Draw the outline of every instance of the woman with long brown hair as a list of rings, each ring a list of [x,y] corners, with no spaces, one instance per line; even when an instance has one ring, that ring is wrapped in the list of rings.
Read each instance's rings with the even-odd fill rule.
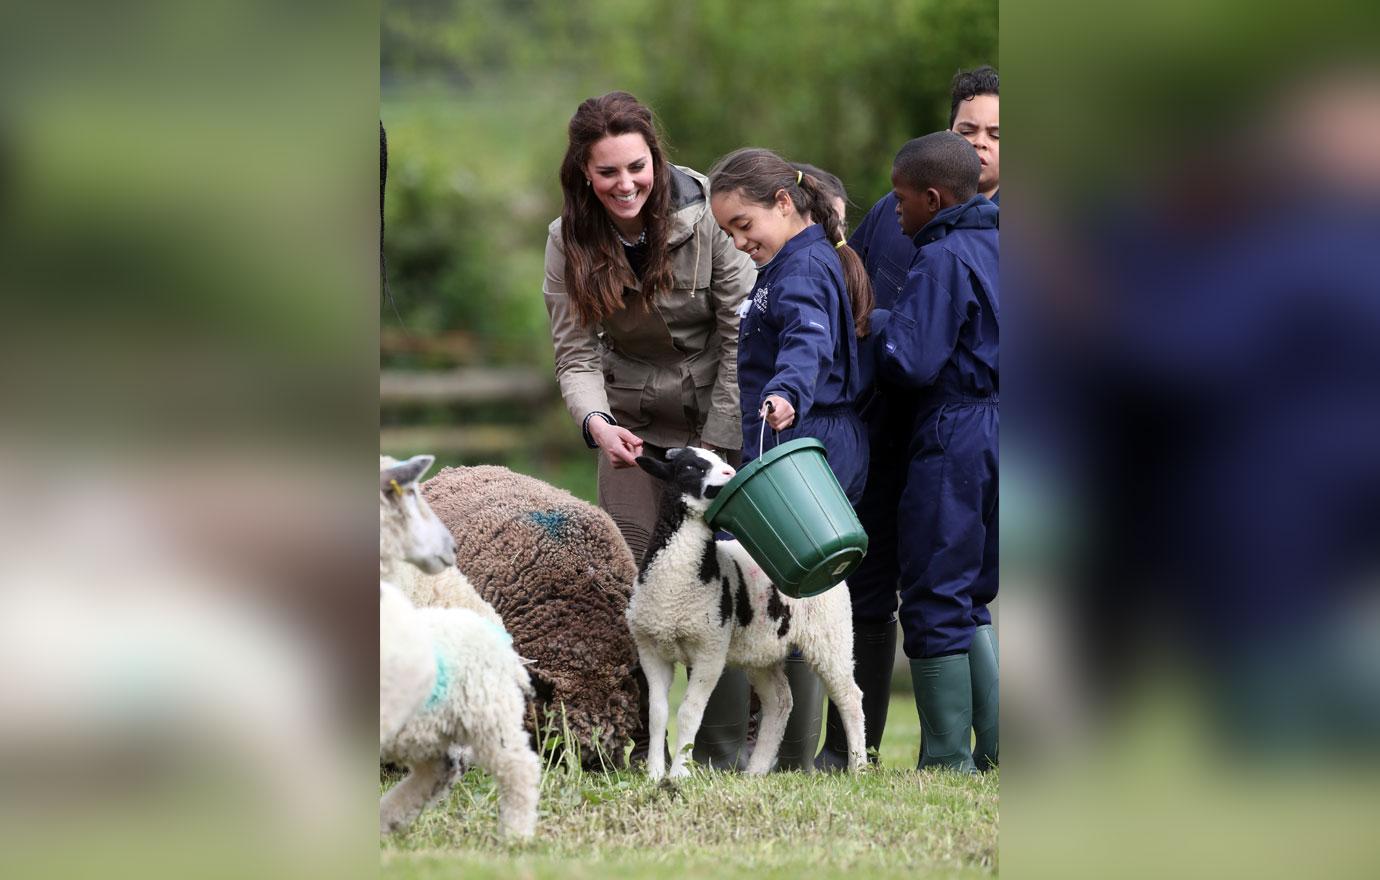
[[[563,215],[549,226],[543,289],[551,321],[557,374],[565,402],[591,448],[599,448],[598,503],[613,516],[639,563],[647,549],[661,486],[634,464],[638,454],[656,455],[669,446],[697,445],[732,454],[742,447],[736,369],[739,306],[756,276],[752,264],[717,226],[709,208],[707,180],[700,174],[667,162],[649,109],[624,91],[584,100],[569,123],[569,144],[559,173],[564,196]]]
[[[589,446],[598,449],[598,504],[612,516],[639,565],[651,541],[662,485],[634,464],[639,454],[660,458],[666,448],[690,445],[711,448],[737,465],[742,441],[737,378],[738,309],[756,278],[754,266],[718,227],[709,206],[708,180],[696,171],[668,163],[650,109],[626,92],[617,91],[582,102],[569,122],[568,145],[559,173],[564,197],[562,216],[549,226],[543,289],[551,323],[556,371],[565,403]],[[730,670],[710,704],[697,743],[696,758],[722,766],[734,764],[746,724],[747,682],[741,671]],[[722,718],[713,710],[716,703],[726,707]]]

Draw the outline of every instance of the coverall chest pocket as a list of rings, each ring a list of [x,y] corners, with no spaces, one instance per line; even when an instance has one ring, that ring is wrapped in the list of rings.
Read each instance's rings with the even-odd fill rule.
[[[759,334],[761,329],[765,313],[763,309],[759,308],[753,300],[750,298],[745,300],[746,309],[740,320],[740,331],[739,335],[740,341],[749,339]]]
[[[884,257],[878,261],[878,284],[877,297],[879,304],[883,307],[890,307],[898,299],[908,273],[908,268],[899,266],[893,261]]]

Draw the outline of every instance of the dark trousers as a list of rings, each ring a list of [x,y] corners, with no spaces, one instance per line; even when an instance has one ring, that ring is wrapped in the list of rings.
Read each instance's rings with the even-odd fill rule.
[[[860,566],[848,579],[854,622],[868,624],[882,624],[894,620],[898,605],[899,562],[897,549],[898,529],[898,510],[908,470],[908,443],[911,424],[899,424],[881,405],[870,412],[866,422],[870,449],[865,488],[855,510],[869,539],[868,550]]]
[[[898,509],[901,537],[897,545],[900,574],[900,614],[906,655],[914,660],[968,651],[976,627],[991,622],[988,604],[996,598],[998,583],[998,409],[995,399],[954,398],[924,409],[915,424],[906,478]]]

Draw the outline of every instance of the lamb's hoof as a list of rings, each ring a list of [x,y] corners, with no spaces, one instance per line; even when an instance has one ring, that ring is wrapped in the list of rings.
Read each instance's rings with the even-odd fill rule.
[[[468,746],[460,745],[454,745],[447,751],[448,765],[448,771],[452,779],[457,779],[465,775],[475,764],[473,749]]]
[[[687,765],[672,766],[669,775],[669,779],[676,780],[685,779],[691,776],[691,771]]]

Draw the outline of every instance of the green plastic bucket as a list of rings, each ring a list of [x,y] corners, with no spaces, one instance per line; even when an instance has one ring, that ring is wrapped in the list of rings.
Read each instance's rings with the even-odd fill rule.
[[[731,532],[783,593],[798,599],[820,594],[847,578],[862,562],[869,540],[826,460],[823,445],[818,439],[800,438],[777,446],[743,468],[721,491],[704,515],[710,527]]]

